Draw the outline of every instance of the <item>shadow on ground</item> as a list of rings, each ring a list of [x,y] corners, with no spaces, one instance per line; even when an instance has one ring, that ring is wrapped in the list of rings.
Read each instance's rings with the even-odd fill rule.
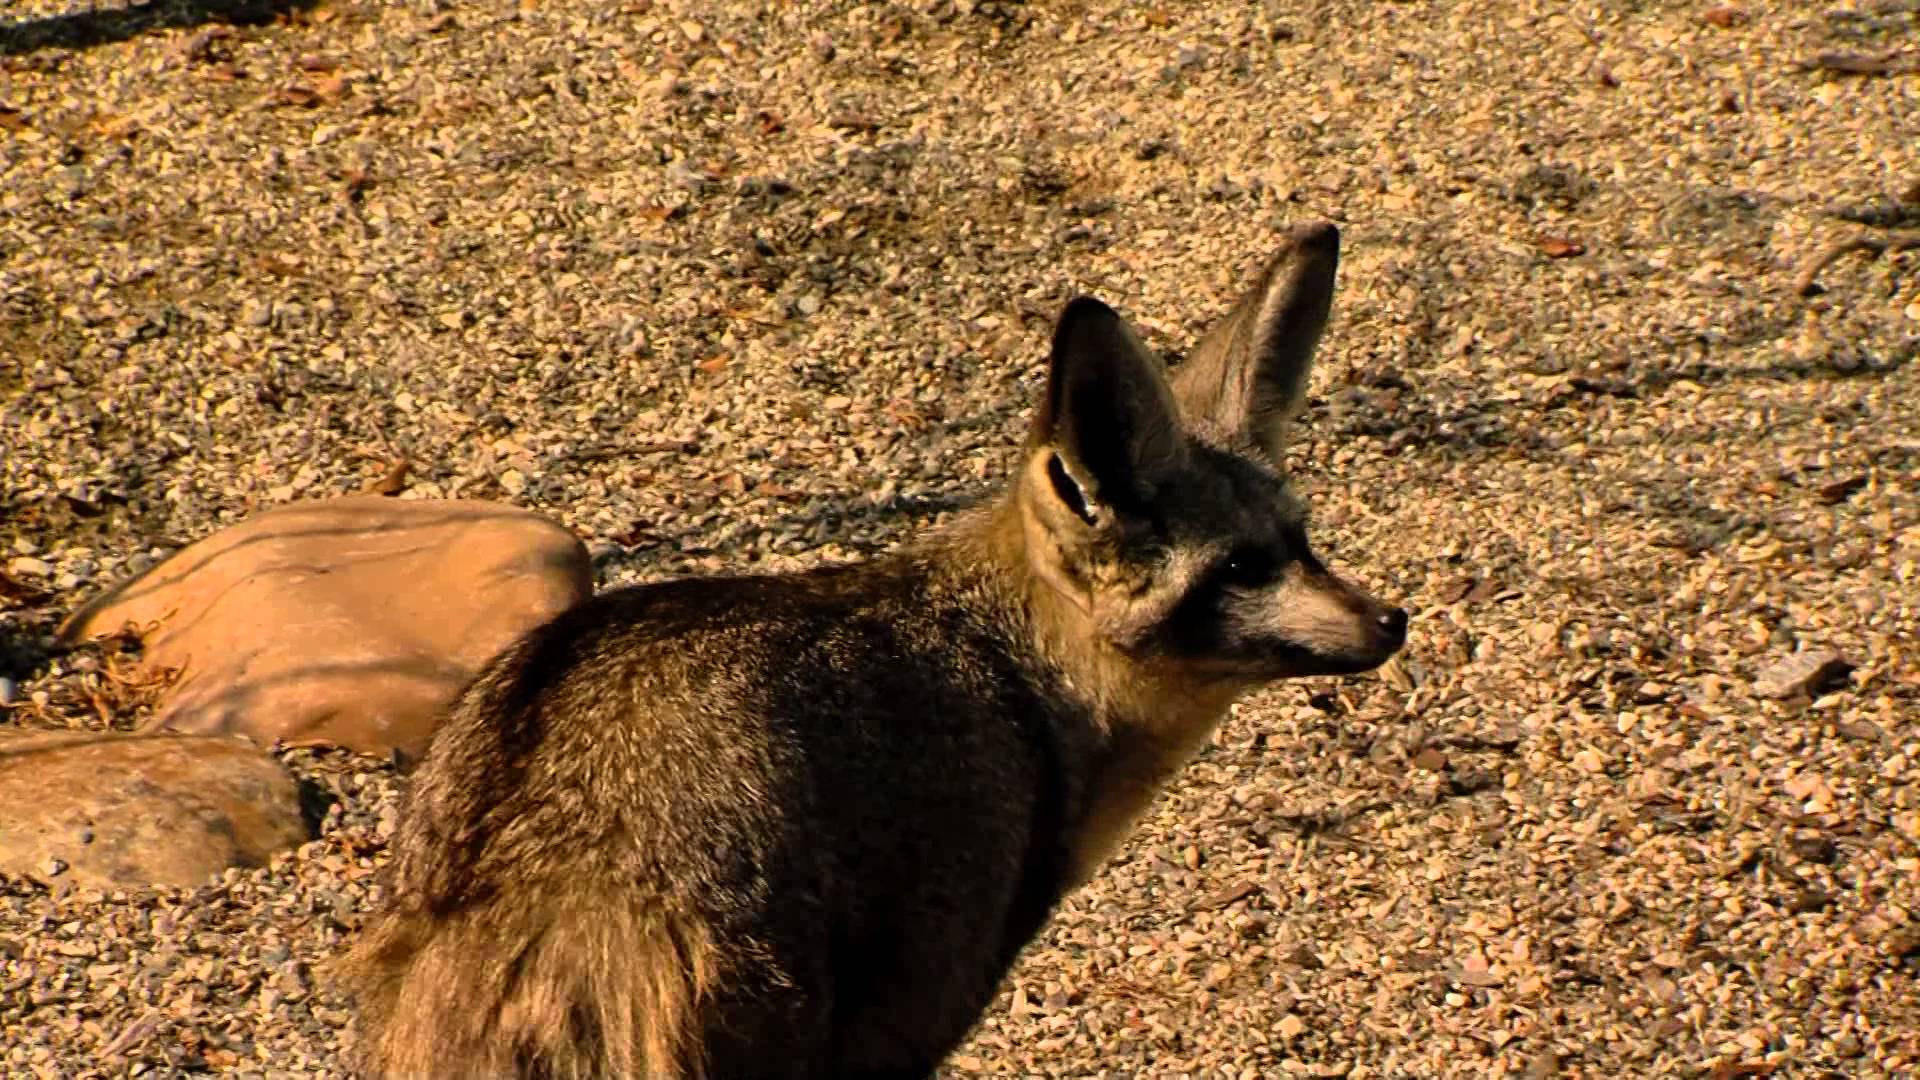
[[[154,30],[185,28],[210,23],[255,25],[267,23],[282,15],[312,7],[316,0],[156,0],[125,7],[101,10],[92,8],[58,15],[0,22],[0,55],[19,55],[50,48],[83,49],[125,41]]]

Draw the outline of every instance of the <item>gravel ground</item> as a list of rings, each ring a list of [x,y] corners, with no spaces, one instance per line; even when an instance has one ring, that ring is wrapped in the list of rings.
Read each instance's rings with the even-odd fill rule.
[[[1280,687],[1245,704],[1101,878],[1068,901],[947,1075],[1886,1077],[1920,1068],[1920,368],[1920,2],[1556,5],[1545,0],[1218,2],[609,3],[164,0],[125,11],[6,0],[0,52],[0,700],[20,726],[133,725],[144,695],[106,677],[115,655],[48,655],[45,632],[90,592],[263,505],[367,489],[500,499],[550,512],[588,538],[605,581],[811,564],[884,548],[1003,480],[1038,382],[1051,315],[1076,290],[1114,300],[1169,354],[1188,346],[1283,223],[1326,216],[1346,229],[1343,289],[1295,463],[1337,561],[1417,612],[1406,662],[1381,675]],[[331,807],[318,839],[267,867],[184,893],[103,896],[0,881],[0,1069],[17,1076],[339,1073],[349,1013],[316,972],[369,910],[400,783],[384,763],[302,751],[284,756]],[[1793,649],[1833,650],[1852,674],[1773,699],[1770,672]]]

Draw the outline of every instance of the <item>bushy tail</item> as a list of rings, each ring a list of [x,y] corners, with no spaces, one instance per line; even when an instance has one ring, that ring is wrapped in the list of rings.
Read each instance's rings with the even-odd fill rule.
[[[712,984],[714,950],[703,925],[675,921],[629,897],[538,909],[517,898],[497,896],[447,916],[401,909],[388,915],[341,962],[338,974],[359,997],[361,1022],[360,1070],[368,1077],[433,1078],[523,1077],[557,1080],[642,1076],[659,1080],[698,1080],[706,1074],[697,1038],[696,1009]]]

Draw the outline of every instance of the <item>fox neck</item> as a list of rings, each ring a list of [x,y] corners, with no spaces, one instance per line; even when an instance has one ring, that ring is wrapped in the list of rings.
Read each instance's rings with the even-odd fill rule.
[[[1070,861],[1065,886],[1076,887],[1096,873],[1164,785],[1199,751],[1247,685],[1197,677],[1170,660],[1129,656],[1098,633],[1088,614],[1042,579],[1028,557],[1026,533],[1017,499],[1009,498],[959,521],[931,545],[929,564],[937,574],[988,601],[1016,649],[1034,658],[1074,701],[1066,723],[1078,729],[1058,732],[1070,786],[1079,793],[1068,822]]]

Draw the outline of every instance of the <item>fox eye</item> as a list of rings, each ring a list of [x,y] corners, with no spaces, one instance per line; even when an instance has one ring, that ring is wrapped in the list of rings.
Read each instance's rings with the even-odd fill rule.
[[[1220,579],[1224,584],[1236,587],[1251,588],[1264,585],[1273,580],[1277,566],[1275,556],[1267,549],[1249,546],[1243,546],[1233,550],[1221,564],[1219,569]]]

